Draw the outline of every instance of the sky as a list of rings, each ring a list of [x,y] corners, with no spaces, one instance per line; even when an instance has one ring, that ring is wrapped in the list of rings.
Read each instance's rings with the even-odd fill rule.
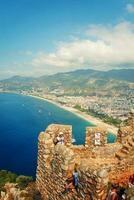
[[[59,72],[64,72],[79,69],[84,69],[107,70],[125,68],[134,68],[134,0],[0,0],[0,79],[8,78],[15,75],[28,76],[40,76],[48,74],[53,74]]]

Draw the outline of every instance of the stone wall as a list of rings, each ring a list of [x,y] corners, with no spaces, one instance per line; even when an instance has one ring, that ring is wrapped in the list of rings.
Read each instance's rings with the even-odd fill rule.
[[[127,185],[129,181],[129,177],[133,174],[134,174],[134,136],[128,136],[125,143],[123,142],[122,148],[118,150],[115,155],[115,159],[117,159],[117,162],[118,164],[114,166],[109,174],[110,183],[111,182],[120,183],[122,185]]]
[[[89,148],[94,148],[96,146],[105,146],[107,143],[107,130],[105,128],[95,127],[88,127],[87,126],[86,131],[85,146]]]
[[[126,142],[127,137],[132,136],[134,135],[134,110],[131,110],[130,114],[129,112],[128,121],[128,125],[127,126],[123,126],[121,125],[118,132],[117,137],[117,142],[123,143],[127,143]]]
[[[129,179],[129,178],[133,173],[134,175],[134,111],[132,110],[129,115],[128,122],[128,126],[124,127],[120,127],[119,132],[118,130],[117,143],[118,141],[121,145],[122,144],[120,149],[115,153],[115,158],[117,162],[117,163],[111,170],[109,174],[109,179],[111,183],[117,183],[121,185],[128,185]]]
[[[121,184],[127,184],[129,176],[134,173],[134,146],[133,125],[131,124],[133,121],[131,117],[131,122],[128,129],[128,135],[122,131],[126,129],[120,129],[120,133],[117,138],[117,142],[113,144],[107,144],[107,132],[105,128],[96,127],[92,128],[87,126],[86,132],[85,145],[76,146],[71,144],[72,138],[72,126],[56,125],[51,125],[47,128],[45,132],[41,132],[39,136],[38,155],[37,177],[36,180],[37,186],[42,196],[42,200],[59,200],[63,199],[68,200],[88,200],[92,199],[97,200],[105,200],[108,192],[108,182],[115,183],[121,183],[120,179],[125,182]],[[72,173],[76,167],[79,175],[79,185],[78,190],[72,189],[69,193],[63,194],[63,192],[65,189],[66,181]],[[55,145],[53,141],[55,137],[60,133],[61,131],[64,135],[65,141],[65,145],[59,144]]]

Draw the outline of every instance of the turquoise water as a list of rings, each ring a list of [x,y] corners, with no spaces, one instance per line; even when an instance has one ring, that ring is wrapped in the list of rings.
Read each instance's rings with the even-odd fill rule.
[[[73,126],[73,136],[76,140],[76,144],[83,144],[85,136],[85,126],[92,126],[92,124],[77,116],[46,101],[45,101],[31,97],[13,94],[0,94],[0,169],[5,169],[10,170],[19,174],[31,175],[34,176],[36,169],[37,149],[38,135],[40,131],[45,130],[48,125],[53,123],[62,124],[68,124]],[[116,138],[110,134],[107,140],[111,142]]]

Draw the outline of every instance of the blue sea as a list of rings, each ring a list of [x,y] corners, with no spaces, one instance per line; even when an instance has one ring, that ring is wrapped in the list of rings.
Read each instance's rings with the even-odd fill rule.
[[[60,108],[53,104],[46,101],[27,96],[19,95],[15,94],[1,93],[0,96],[0,169],[4,169],[9,170],[18,174],[29,175],[35,177],[37,162],[37,150],[38,138],[39,132],[45,130],[49,124],[55,123],[58,124],[67,124],[72,125],[73,129],[73,136],[76,140],[76,144],[83,144],[85,136],[85,126],[93,126],[92,124],[79,117],[72,113]],[[113,142],[115,138],[111,133],[108,137],[108,142]]]

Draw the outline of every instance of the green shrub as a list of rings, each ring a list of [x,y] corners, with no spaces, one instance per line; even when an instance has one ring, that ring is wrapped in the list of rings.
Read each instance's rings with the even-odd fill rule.
[[[0,191],[1,191],[5,188],[3,188],[5,184],[9,182],[10,183],[17,183],[19,187],[23,189],[23,188],[27,187],[28,184],[33,181],[32,177],[26,176],[17,176],[17,174],[13,173],[9,172],[11,171],[4,170],[0,170]]]
[[[10,182],[11,183],[15,183],[16,181],[17,175],[14,173],[9,172],[11,171],[4,170],[0,170],[0,190],[2,190],[4,185],[6,184],[4,183]]]
[[[28,176],[21,176],[23,175],[19,176],[16,178],[16,182],[21,189],[22,189],[28,186],[29,183],[33,181],[33,178]]]

